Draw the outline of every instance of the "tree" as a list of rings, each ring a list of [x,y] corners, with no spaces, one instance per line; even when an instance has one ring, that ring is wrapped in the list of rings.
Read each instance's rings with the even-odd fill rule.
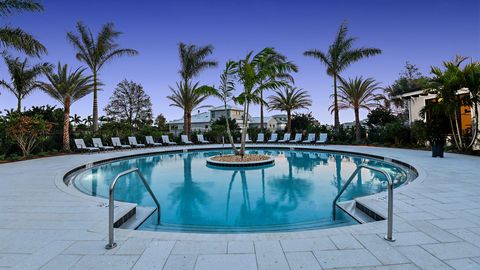
[[[192,85],[191,82],[186,83],[182,81],[182,82],[176,84],[176,88],[170,87],[172,94],[166,97],[172,102],[170,105],[182,109],[184,113],[184,133],[189,135],[191,131],[191,116],[194,109],[206,107],[199,105],[209,97],[205,94],[198,82]]]
[[[269,110],[278,110],[283,111],[287,113],[287,132],[290,133],[292,124],[292,111],[299,109],[303,109],[307,108],[312,105],[310,98],[310,96],[307,91],[294,87],[286,86],[288,87],[283,87],[283,91],[279,90],[274,91],[275,95],[270,96],[268,99],[268,104]]]
[[[39,83],[37,79],[43,72],[43,71],[51,68],[51,64],[45,63],[37,64],[32,66],[28,63],[28,59],[26,57],[22,62],[19,57],[13,58],[7,55],[4,55],[4,60],[7,66],[8,71],[10,75],[11,84],[3,80],[0,80],[0,85],[10,91],[17,99],[17,111],[20,112],[21,110],[21,101],[33,91],[38,87]]]
[[[368,78],[364,79],[361,77],[356,77],[355,79],[351,79],[345,80],[341,79],[341,84],[339,88],[338,110],[339,108],[341,110],[350,108],[354,110],[356,127],[355,126],[356,136],[356,141],[360,143],[361,137],[361,129],[360,118],[359,113],[360,109],[365,109],[369,111],[374,108],[378,106],[378,101],[382,96],[374,92],[380,89],[379,84],[372,78]],[[330,108],[333,112],[334,108],[334,104]]]
[[[168,130],[166,123],[166,119],[164,115],[163,114],[159,114],[155,119],[154,124],[159,128],[157,129],[164,130]]]
[[[276,52],[271,48],[267,47],[255,55],[253,55],[253,51],[249,52],[246,57],[238,62],[235,71],[237,77],[240,83],[243,84],[243,92],[238,96],[234,100],[244,106],[244,114],[242,128],[241,142],[240,155],[244,156],[245,152],[245,141],[247,132],[248,124],[249,107],[251,103],[259,104],[261,99],[261,92],[267,89],[277,89],[281,86],[285,86],[284,81],[278,81],[273,78],[266,82],[262,81],[267,77],[268,74],[272,74],[272,69],[280,69],[276,64],[263,69],[260,67],[265,58],[272,57],[270,56]],[[280,72],[277,70],[273,72]]]
[[[72,116],[70,116],[71,121],[74,126],[75,126],[81,123],[82,122],[81,117],[80,115],[75,114]]]
[[[0,46],[4,48],[11,48],[25,53],[30,56],[39,56],[42,54],[47,53],[47,49],[37,40],[31,35],[23,31],[22,29],[9,26],[0,27]],[[43,11],[43,6],[39,2],[32,0],[5,0],[0,2],[0,18],[8,17],[15,13],[19,13],[24,11],[33,12],[38,12]]]
[[[206,99],[208,95],[201,91],[203,89],[199,86],[199,82],[193,83],[191,81],[194,77],[198,76],[200,72],[206,69],[217,65],[216,61],[208,59],[207,58],[213,51],[213,46],[209,45],[205,46],[198,46],[190,44],[179,43],[179,54],[181,66],[179,72],[183,81],[177,84],[177,89],[170,88],[173,94],[167,97],[169,99],[173,102],[171,106],[182,108],[184,112],[184,133],[189,136],[191,132],[191,114],[192,110],[198,107],[199,108],[200,103]]]
[[[389,108],[381,107],[372,110],[368,113],[367,118],[367,125],[373,128],[374,127],[382,127],[389,123],[393,122],[397,120],[397,118],[392,112]]]
[[[292,115],[291,126],[291,130],[294,131],[299,131],[315,129],[319,127],[319,122],[313,117],[312,112],[307,112],[309,113],[295,113]]]
[[[329,47],[328,51],[326,53],[315,49],[304,52],[304,56],[310,56],[320,60],[327,68],[327,74],[333,77],[334,81],[334,91],[333,95],[334,101],[334,106],[333,110],[334,114],[334,125],[337,132],[340,125],[337,90],[337,80],[339,77],[341,72],[348,68],[351,64],[360,60],[360,59],[376,55],[381,53],[381,50],[377,48],[370,48],[362,47],[353,49],[352,47],[357,38],[347,36],[348,28],[345,22],[341,24],[334,42]]]
[[[78,35],[72,32],[67,32],[67,38],[77,51],[76,58],[80,61],[85,63],[90,69],[93,75],[93,130],[95,133],[98,129],[98,100],[97,93],[99,89],[100,83],[98,79],[99,72],[104,65],[105,64],[114,58],[128,55],[129,56],[137,55],[139,53],[136,50],[132,49],[119,48],[119,44],[115,41],[122,33],[114,29],[114,23],[109,23],[105,24],[100,31],[94,40],[93,33],[81,22],[77,22],[77,27]]]
[[[63,136],[63,149],[66,151],[70,151],[69,133],[70,115],[70,108],[72,104],[92,92],[94,88],[93,76],[85,76],[84,74],[85,68],[79,68],[72,72],[68,70],[67,64],[63,65],[59,62],[57,66],[56,74],[51,71],[45,73],[49,83],[41,83],[40,88],[53,98],[60,102],[64,107]]]
[[[455,144],[459,150],[466,150],[471,149],[477,139],[478,125],[478,106],[480,91],[480,63],[474,62],[468,64],[461,68],[462,63],[469,58],[458,56],[452,61],[443,61],[444,71],[438,67],[432,67],[431,72],[434,76],[431,81],[429,93],[435,93],[437,102],[432,103],[426,106],[425,109],[430,109],[434,114],[443,113],[447,115],[453,137]],[[459,112],[462,105],[467,105],[473,108],[474,112],[474,119],[472,125],[472,133],[470,138],[464,138],[461,129],[461,120]],[[470,95],[459,95],[458,91],[463,88],[469,88]]]
[[[105,109],[107,116],[120,120],[124,120],[133,126],[140,122],[145,122],[152,118],[152,104],[149,97],[145,92],[142,86],[132,81],[128,81],[125,79],[118,84]]]
[[[23,158],[27,158],[31,152],[38,144],[44,140],[52,128],[52,124],[44,120],[39,116],[24,116],[19,114],[14,117],[10,120],[8,124],[7,131],[8,136],[12,138],[16,142],[20,148],[22,152]]]
[[[293,78],[290,74],[290,72],[298,72],[298,68],[293,62],[287,61],[287,57],[277,52],[271,47],[271,52],[268,56],[261,59],[257,66],[257,69],[263,71],[271,71],[269,72],[262,72],[266,77],[261,79],[260,84],[261,85],[266,82],[277,79],[280,80],[285,80],[290,82],[294,82]],[[263,131],[264,127],[264,91],[269,89],[265,89],[260,91],[260,130]]]
[[[227,114],[228,102],[232,100],[235,89],[235,83],[233,79],[237,65],[237,63],[233,61],[227,61],[225,68],[223,72],[220,76],[220,85],[218,89],[214,87],[204,87],[205,94],[216,97],[222,101],[224,106],[225,124],[228,138],[232,148],[235,154],[239,154],[235,146],[232,134],[230,128],[230,124],[229,122],[230,118]]]

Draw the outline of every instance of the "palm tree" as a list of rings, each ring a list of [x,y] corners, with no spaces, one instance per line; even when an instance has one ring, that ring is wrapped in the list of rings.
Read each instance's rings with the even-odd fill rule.
[[[207,86],[203,87],[205,94],[216,97],[222,101],[224,105],[225,120],[228,138],[233,150],[236,155],[238,152],[234,144],[233,137],[231,133],[229,120],[231,116],[227,115],[228,109],[228,103],[233,97],[233,93],[235,89],[235,83],[233,79],[237,63],[233,61],[227,61],[224,70],[220,76],[220,85],[217,90],[215,87],[209,87]]]
[[[346,81],[340,78],[341,84],[339,88],[337,108],[340,110],[352,108],[354,110],[356,127],[356,140],[358,143],[361,139],[361,129],[359,112],[361,108],[369,111],[378,106],[378,101],[384,97],[380,94],[376,94],[375,91],[380,89],[379,84],[372,78],[363,79],[362,77],[357,77],[354,79],[349,79]],[[330,106],[331,112],[335,109],[334,105]]]
[[[109,23],[105,24],[100,31],[95,40],[90,29],[89,29],[81,22],[77,22],[77,30],[79,35],[72,32],[67,32],[67,38],[77,51],[76,58],[80,61],[85,63],[90,69],[93,75],[93,127],[93,131],[98,131],[98,108],[97,93],[99,84],[98,77],[100,69],[108,62],[114,58],[128,55],[131,56],[139,54],[136,50],[132,49],[119,48],[119,44],[115,42],[116,40],[122,33],[114,29],[114,23]]]
[[[247,132],[248,124],[249,107],[251,103],[259,104],[261,101],[261,92],[267,89],[278,89],[278,87],[286,85],[284,81],[277,81],[274,77],[265,82],[264,79],[268,77],[271,74],[279,73],[281,70],[279,65],[270,65],[265,68],[260,68],[265,59],[270,57],[276,53],[273,49],[267,47],[252,57],[253,51],[249,52],[245,58],[237,63],[237,67],[235,71],[239,81],[243,84],[244,90],[237,98],[236,96],[234,100],[244,106],[244,113],[242,130],[240,156],[245,154],[245,141]]]
[[[181,64],[179,72],[183,81],[177,84],[177,89],[170,88],[174,94],[166,97],[174,102],[170,105],[184,109],[184,133],[189,136],[191,132],[191,114],[192,110],[198,107],[208,96],[205,92],[206,88],[198,87],[199,82],[193,84],[194,89],[193,90],[191,81],[194,77],[198,76],[200,72],[208,68],[217,66],[217,62],[206,58],[213,52],[213,45],[201,46],[190,44],[179,43],[179,56]]]
[[[46,69],[51,68],[51,65],[47,63],[43,63],[30,66],[26,57],[22,62],[19,57],[15,58],[5,55],[4,58],[10,76],[11,84],[3,80],[0,80],[0,85],[10,91],[17,99],[17,111],[20,112],[21,110],[21,101],[28,95],[34,91],[38,87],[39,83],[37,79],[42,73]]]
[[[39,56],[39,55],[47,52],[46,48],[31,35],[19,28],[15,28],[8,26],[0,27],[0,48],[12,48],[25,53],[30,56]],[[23,11],[36,12],[43,11],[43,6],[39,2],[32,0],[10,0],[6,1],[0,1],[0,18],[9,16]]]
[[[82,122],[81,116],[76,114],[72,115],[74,116],[70,116],[71,121],[74,126],[76,126]]]
[[[69,72],[66,64],[62,66],[59,62],[57,66],[57,73],[47,72],[45,74],[49,82],[40,84],[41,89],[64,106],[63,144],[63,149],[66,151],[70,151],[69,135],[70,113],[70,108],[72,104],[92,92],[94,88],[93,76],[86,76],[83,74],[86,68],[79,68],[72,72],[70,70]]]
[[[289,81],[293,83],[294,81],[293,77],[288,73],[293,72],[298,72],[298,68],[293,62],[287,61],[287,57],[277,52],[271,47],[272,52],[267,56],[269,57],[262,58],[257,67],[258,70],[270,70],[270,72],[265,72],[265,78],[261,79],[260,85],[267,81],[276,79]],[[260,93],[260,127],[262,131],[264,127],[264,92],[263,89]]]
[[[291,131],[291,117],[292,111],[299,109],[307,108],[312,105],[312,101],[310,100],[310,96],[307,91],[295,87],[285,86],[283,91],[279,90],[275,90],[275,95],[270,96],[268,99],[268,104],[269,110],[278,110],[283,111],[287,113],[287,132],[290,133]]]
[[[334,42],[329,47],[328,51],[326,53],[315,49],[304,52],[304,56],[310,56],[320,60],[327,68],[327,74],[333,77],[334,81],[334,125],[336,130],[338,130],[340,124],[337,91],[337,80],[342,72],[353,63],[363,58],[373,56],[381,53],[381,50],[377,48],[367,48],[363,47],[352,49],[352,46],[356,38],[347,36],[348,28],[345,22],[341,24]]]
[[[184,130],[185,134],[190,135],[191,129],[191,116],[194,109],[205,107],[199,105],[208,98],[208,94],[205,93],[203,86],[199,87],[199,82],[192,85],[191,81],[186,83],[182,81],[182,82],[176,84],[176,88],[170,87],[172,94],[166,97],[172,102],[170,105],[171,106],[177,107],[182,109],[184,113]]]
[[[216,67],[218,63],[214,60],[206,59],[213,51],[213,45],[202,46],[198,46],[190,44],[179,43],[179,54],[181,65],[179,72],[185,84],[186,83],[195,77],[199,75],[200,72],[208,68]]]

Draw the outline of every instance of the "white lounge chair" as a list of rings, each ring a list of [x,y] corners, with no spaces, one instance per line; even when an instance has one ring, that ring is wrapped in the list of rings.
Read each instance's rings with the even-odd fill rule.
[[[132,147],[129,145],[123,145],[121,142],[119,137],[113,137],[111,138],[112,142],[112,145],[117,148],[127,149]]]
[[[187,135],[181,135],[181,140],[183,144],[192,144],[194,143],[189,140]]]
[[[266,142],[271,143],[277,142],[278,138],[278,134],[276,133],[272,133],[270,139]]]
[[[96,147],[87,147],[83,139],[74,139],[74,140],[77,150],[82,151],[86,151],[90,152],[99,151],[100,149]]]
[[[304,143],[314,143],[315,141],[315,133],[309,133],[307,139],[302,142]]]
[[[161,138],[162,138],[162,142],[167,145],[174,145],[178,144],[176,142],[172,142],[169,140],[169,136],[167,135],[162,135]]]
[[[301,142],[302,138],[302,133],[296,133],[294,139],[293,139],[288,142],[293,143],[297,143]]]
[[[326,143],[328,139],[328,134],[326,133],[320,133],[319,136],[319,140],[316,141],[316,143],[321,144],[326,144]]]
[[[115,147],[109,146],[104,146],[102,141],[101,138],[92,138],[93,146],[98,148],[102,150],[113,150],[114,148]]]
[[[280,143],[286,143],[290,141],[291,135],[290,133],[285,133],[283,139],[278,141]]]
[[[156,143],[153,138],[152,136],[145,136],[146,144],[150,146],[160,146],[163,144],[159,143]]]
[[[197,141],[200,143],[204,144],[208,144],[211,143],[203,138],[205,137],[201,134],[198,134],[197,137]]]
[[[258,133],[256,143],[264,143],[265,141],[264,134],[262,133]]]
[[[252,141],[249,137],[249,135],[247,132],[245,139],[245,143],[252,143]]]
[[[137,142],[136,137],[132,136],[130,136],[129,138],[128,136],[128,141],[130,145],[136,148],[146,147],[145,146],[145,144],[141,144]]]

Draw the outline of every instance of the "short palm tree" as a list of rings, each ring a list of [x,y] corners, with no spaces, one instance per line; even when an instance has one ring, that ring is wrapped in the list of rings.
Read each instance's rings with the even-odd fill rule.
[[[354,42],[356,38],[347,36],[348,28],[346,23],[342,23],[339,29],[336,37],[333,43],[329,47],[328,51],[326,53],[315,49],[304,52],[304,56],[309,56],[320,60],[327,68],[327,74],[333,77],[334,81],[334,91],[333,95],[334,99],[334,125],[336,130],[338,130],[340,124],[337,91],[337,80],[342,72],[353,63],[359,61],[360,59],[376,55],[381,53],[381,50],[377,48],[367,48],[363,47],[357,48],[352,48]]]
[[[200,106],[201,103],[207,99],[209,95],[205,93],[205,90],[200,87],[198,82],[192,85],[191,81],[186,83],[182,81],[176,84],[176,88],[170,87],[172,94],[166,97],[172,102],[170,105],[182,109],[184,113],[184,130],[185,134],[189,135],[191,130],[191,125],[192,111],[195,109],[204,107],[206,106]]]
[[[170,88],[173,93],[168,98],[174,102],[170,105],[184,109],[184,133],[189,136],[191,132],[191,114],[192,110],[200,106],[200,103],[206,99],[208,95],[201,89],[206,90],[202,87],[199,87],[199,82],[192,84],[191,80],[195,77],[198,76],[200,72],[208,68],[217,66],[217,62],[207,58],[213,51],[213,46],[209,45],[205,46],[196,46],[198,45],[179,43],[179,56],[181,64],[179,72],[183,81],[177,84],[177,89]]]
[[[373,109],[379,105],[379,101],[383,99],[382,95],[375,92],[380,89],[379,84],[372,78],[363,79],[362,77],[357,77],[353,79],[344,80],[340,78],[341,84],[339,88],[338,99],[338,110],[349,109],[353,109],[355,114],[356,134],[356,141],[360,143],[361,137],[361,130],[360,117],[359,113],[360,109],[365,109],[369,111]],[[332,112],[335,108],[333,104],[330,108]]]
[[[310,96],[307,91],[295,87],[287,86],[288,87],[283,87],[283,91],[279,90],[275,90],[273,95],[268,98],[268,104],[269,110],[277,110],[286,112],[288,121],[287,124],[287,132],[290,133],[291,131],[291,115],[294,110],[300,109],[307,108],[312,105],[312,101],[310,100]]]
[[[25,53],[30,56],[39,56],[39,55],[47,52],[46,48],[37,40],[31,35],[19,28],[15,28],[8,26],[0,27],[0,48],[12,48]],[[19,13],[25,11],[38,12],[43,10],[43,6],[38,1],[30,0],[9,0],[5,1],[0,1],[0,18],[9,16],[15,13]]]
[[[39,83],[37,79],[43,72],[45,69],[49,69],[51,67],[50,64],[46,63],[37,64],[32,66],[28,63],[28,59],[26,57],[23,61],[18,58],[13,58],[5,54],[4,59],[7,66],[8,71],[10,75],[11,84],[3,80],[0,80],[0,86],[6,89],[12,93],[17,99],[17,111],[20,112],[21,110],[21,103],[24,98],[34,91],[38,87]]]
[[[108,23],[103,26],[95,39],[92,33],[82,22],[77,22],[77,28],[78,34],[71,32],[67,33],[67,38],[77,51],[76,58],[80,61],[85,63],[90,69],[93,75],[93,127],[94,132],[98,130],[98,99],[97,95],[99,83],[98,77],[100,69],[108,62],[114,58],[129,55],[129,56],[138,55],[137,51],[133,49],[119,48],[119,44],[115,41],[122,33],[114,29],[114,25],[112,23]]]
[[[85,76],[84,74],[85,68],[79,68],[72,72],[68,70],[67,65],[62,65],[58,63],[56,74],[50,71],[45,73],[49,83],[41,83],[40,85],[41,89],[64,106],[63,137],[63,149],[66,151],[70,151],[69,135],[70,113],[70,108],[72,104],[92,92],[94,88],[93,76]]]

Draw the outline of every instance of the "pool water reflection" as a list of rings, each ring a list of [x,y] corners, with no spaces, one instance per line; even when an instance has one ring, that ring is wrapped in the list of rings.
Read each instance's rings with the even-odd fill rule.
[[[332,221],[331,205],[334,198],[344,183],[357,166],[363,162],[380,167],[390,173],[397,186],[409,179],[409,172],[402,168],[374,159],[342,154],[301,150],[273,150],[261,149],[247,151],[251,153],[267,154],[275,157],[275,166],[244,170],[237,170],[207,167],[204,158],[218,154],[220,150],[197,151],[182,153],[169,153],[123,160],[91,168],[75,176],[74,184],[81,191],[91,195],[104,197],[108,197],[108,187],[115,175],[130,168],[137,167],[146,178],[162,207],[161,225],[155,224],[156,218],[151,218],[144,223],[140,229],[149,230],[162,230],[228,232],[277,231],[317,228],[346,225],[354,223],[347,215],[340,215],[338,220]],[[346,200],[379,192],[386,189],[387,185],[384,175],[363,169],[339,201]],[[132,202],[145,206],[154,206],[153,202],[141,183],[135,174],[131,174],[121,179],[117,185],[115,193],[116,200]]]

